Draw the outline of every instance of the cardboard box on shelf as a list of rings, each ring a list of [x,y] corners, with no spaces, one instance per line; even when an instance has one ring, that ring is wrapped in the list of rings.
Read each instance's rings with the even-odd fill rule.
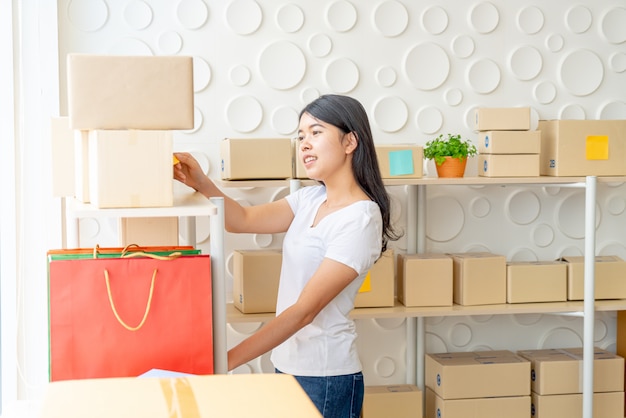
[[[582,393],[582,370],[583,348],[565,348],[559,349],[520,350],[516,353],[531,362],[531,390],[540,395],[548,395],[574,393]],[[624,358],[608,351],[595,347],[594,351],[593,372],[593,382],[594,392],[615,392],[624,390]]]
[[[293,174],[292,161],[292,146],[290,138],[226,138],[220,143],[221,163],[221,180],[251,180],[274,179],[284,179],[291,178]]]
[[[193,129],[194,122],[193,58],[189,56],[124,56],[81,54],[67,54],[67,82],[68,112],[71,128],[80,130],[111,129],[117,130],[126,129],[161,130]]]
[[[503,417],[503,411],[506,411],[506,418],[527,418],[531,416],[531,396],[499,397],[482,398],[464,399],[443,399],[430,389],[427,388],[425,395],[425,418],[499,418]]]
[[[530,116],[530,107],[500,107],[496,108],[479,108],[475,109],[474,128],[475,131],[503,131],[530,130],[531,125]]]
[[[95,207],[102,208],[131,207],[169,207],[173,205],[172,150],[173,144],[172,131],[138,130],[89,130],[89,193],[90,201]]]
[[[376,307],[390,307],[394,305],[395,293],[394,285],[395,281],[394,254],[393,250],[389,249],[377,260],[369,272],[369,290],[357,293],[355,300],[355,308]]]
[[[595,256],[595,268],[594,287],[595,299],[626,299],[626,266],[626,262],[617,256]],[[565,256],[560,259],[567,263],[567,280],[568,284],[567,296],[568,300],[584,300],[584,256]]]
[[[431,254],[397,254],[397,296],[399,301],[408,307],[431,306],[452,306],[453,288],[453,263],[450,255],[429,253]]]
[[[486,351],[426,354],[425,363],[425,386],[432,390],[443,399],[458,399],[496,397],[525,396],[530,395],[530,361],[508,350]]]
[[[583,398],[582,394],[541,395],[533,393],[531,397],[532,418],[583,418]],[[624,418],[624,392],[605,392],[592,394],[593,402],[593,407],[592,412],[594,418]]]
[[[365,389],[361,418],[422,418],[422,393],[416,385],[402,384],[399,385],[366,386]]]
[[[179,246],[179,238],[178,217],[133,217],[131,218],[120,218],[118,222],[118,229],[119,241],[122,246],[136,244],[143,247],[148,246]]]
[[[389,144],[385,145],[376,145],[376,153],[382,178],[387,179],[400,179],[421,178],[423,175],[423,147],[411,144]]]
[[[298,418],[321,418],[322,416],[293,376],[286,374],[261,373],[259,374],[232,374],[182,377],[176,378],[157,378],[151,377],[72,380],[48,383],[41,408],[41,418],[81,418],[95,416],[96,412],[98,417],[135,418],[139,417],[166,418],[172,417],[172,411],[176,411],[175,416],[204,418],[215,417],[244,418],[263,416],[275,418],[292,418],[296,410]]]
[[[541,149],[541,132],[537,130],[527,131],[492,131],[478,132],[478,150],[479,154],[539,154]]]
[[[484,252],[469,252],[467,253],[454,253],[450,254],[453,260],[453,302],[460,305],[475,305],[498,304],[506,303],[506,260],[505,256]]]
[[[526,303],[567,301],[567,272],[566,263],[561,261],[539,261],[535,262],[525,261],[507,262],[507,303]]]
[[[626,120],[545,120],[539,122],[539,130],[541,130],[541,156],[540,169],[541,175],[552,176],[621,176],[626,175]]]
[[[478,172],[479,176],[488,177],[536,177],[540,175],[539,166],[540,162],[540,158],[539,154],[480,154],[478,157]]]
[[[234,250],[233,255],[233,305],[243,313],[262,313],[275,312],[282,261],[282,250]]]

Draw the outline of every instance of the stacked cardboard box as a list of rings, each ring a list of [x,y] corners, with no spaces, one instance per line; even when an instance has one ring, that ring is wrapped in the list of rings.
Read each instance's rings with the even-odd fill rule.
[[[506,256],[485,252],[467,252],[465,253],[454,253],[450,254],[453,260],[453,300],[456,304],[468,306],[475,305],[502,304],[506,303]]]
[[[425,379],[426,393],[425,404],[426,418],[500,418],[505,410],[507,418],[528,418],[531,412],[530,385],[530,361],[507,350],[487,351],[470,352],[427,354],[425,361]]]
[[[605,256],[596,256],[594,266],[594,287],[595,299],[601,300],[606,299],[626,299],[626,266],[626,262],[619,257],[614,255],[609,255]],[[567,269],[567,300],[584,300],[584,256],[565,256],[560,259],[566,263]]]
[[[234,250],[233,255],[233,305],[243,313],[262,313],[275,312],[282,261],[282,250]]]
[[[524,350],[517,352],[520,356],[529,360],[531,365],[532,416],[538,418],[577,418],[582,417],[582,370],[583,348],[569,348],[567,349],[552,349]],[[595,348],[593,364],[593,417],[598,418],[624,418],[624,358],[602,349]]]
[[[248,180],[285,179],[295,177],[294,171],[303,169],[303,165],[298,169],[294,164],[294,149],[291,138],[226,138],[220,143],[221,165],[221,180]],[[297,175],[305,175],[303,172]]]
[[[446,254],[428,253],[430,254],[397,254],[397,293],[398,301],[408,307],[443,306],[453,306],[453,262],[452,257]]]
[[[423,175],[423,147],[411,144],[389,144],[385,145],[376,145],[376,152],[382,179],[402,179],[421,178]]]
[[[478,172],[480,176],[491,177],[526,177],[539,176],[540,145],[541,135],[538,130],[531,130],[530,113],[530,108],[526,107],[518,108],[476,108],[474,129],[478,132]]]
[[[365,387],[364,397],[361,418],[423,418],[423,394],[416,385],[403,384],[401,385],[392,385],[370,386]]]
[[[363,284],[356,296],[355,301],[355,308],[376,307],[390,307],[394,306],[395,300],[395,291],[394,287],[395,281],[394,254],[393,250],[389,249],[376,261],[368,273]]]
[[[526,303],[567,301],[567,274],[566,263],[562,261],[538,261],[534,262],[526,261],[520,261],[516,262],[507,262],[507,303]]]

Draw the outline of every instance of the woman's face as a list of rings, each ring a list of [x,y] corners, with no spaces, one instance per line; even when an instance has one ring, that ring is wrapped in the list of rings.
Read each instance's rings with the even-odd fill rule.
[[[350,142],[349,138],[351,135],[345,133],[335,126],[324,122],[313,117],[305,112],[300,119],[298,134],[298,144],[299,156],[305,168],[309,178],[321,181],[336,173],[346,164],[348,155],[351,151]]]

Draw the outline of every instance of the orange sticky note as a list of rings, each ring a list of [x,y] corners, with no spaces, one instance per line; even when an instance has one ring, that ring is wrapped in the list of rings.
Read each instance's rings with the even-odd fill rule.
[[[609,143],[608,136],[604,135],[591,135],[586,137],[586,160],[609,160]]]
[[[359,293],[367,292],[371,291],[371,281],[370,272],[368,272],[364,280],[364,281],[359,290]]]
[[[174,154],[173,156],[173,165],[175,165],[179,163],[180,162]]]

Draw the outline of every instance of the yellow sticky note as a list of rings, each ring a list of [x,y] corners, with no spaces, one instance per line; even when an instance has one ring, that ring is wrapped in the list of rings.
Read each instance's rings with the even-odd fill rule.
[[[368,272],[359,290],[359,293],[367,292],[371,291],[371,281],[370,272]]]
[[[173,165],[175,165],[179,163],[180,162],[174,154],[173,156]]]
[[[609,160],[609,143],[608,136],[604,135],[591,135],[586,137],[586,160]]]

